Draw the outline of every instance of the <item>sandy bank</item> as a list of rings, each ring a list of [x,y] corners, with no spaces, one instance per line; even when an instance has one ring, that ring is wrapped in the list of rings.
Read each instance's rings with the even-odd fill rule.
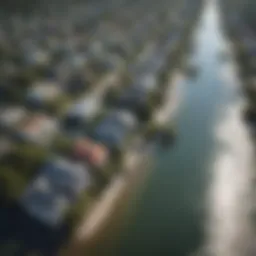
[[[81,222],[81,224],[74,235],[70,243],[64,253],[62,251],[61,255],[65,256],[74,255],[78,256],[87,253],[87,255],[94,256],[102,255],[101,251],[107,256],[106,250],[111,250],[111,246],[114,242],[119,230],[122,226],[123,221],[129,212],[130,205],[129,203],[132,198],[136,198],[136,192],[141,191],[152,164],[153,149],[144,144],[142,140],[139,138],[134,146],[134,150],[131,151],[125,156],[124,171],[119,174],[111,183],[102,195],[92,207]],[[178,86],[184,79],[184,77],[180,71],[176,71],[170,80],[165,97],[165,103],[161,109],[155,112],[154,119],[160,124],[164,124],[175,118],[176,111],[181,98],[180,90],[178,90]]]

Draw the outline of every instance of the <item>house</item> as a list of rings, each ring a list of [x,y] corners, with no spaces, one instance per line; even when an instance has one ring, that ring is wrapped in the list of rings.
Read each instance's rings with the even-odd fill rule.
[[[38,175],[26,190],[20,199],[20,203],[26,212],[47,225],[54,227],[62,223],[68,210],[78,199],[82,192],[89,188],[92,183],[92,179],[89,173],[89,169],[85,164],[81,164],[76,162],[72,162],[63,158],[56,158],[42,166]]]
[[[99,108],[98,102],[93,98],[86,97],[74,103],[68,110],[64,118],[64,126],[69,129],[78,128],[90,122],[95,116],[98,112]]]
[[[46,145],[48,145],[56,134],[58,130],[58,123],[56,119],[43,114],[36,114],[32,116],[27,120],[27,121],[23,123],[18,132],[18,137],[26,141],[30,141],[41,144]]]
[[[98,142],[101,143],[110,149],[114,149],[118,148],[123,145],[124,141],[126,138],[126,136],[133,132],[137,127],[138,123],[136,118],[131,112],[123,110],[116,110],[114,111],[109,113],[99,124],[95,129],[95,130],[92,136],[93,139]]]
[[[54,82],[42,81],[43,82],[38,82],[28,91],[26,99],[27,103],[31,106],[36,107],[42,107],[45,103],[54,101],[56,98],[62,94],[62,92],[59,84]]]
[[[108,163],[109,159],[109,151],[104,145],[95,143],[95,142],[87,138],[83,139],[78,139],[74,144],[73,153],[74,157],[83,161],[87,161],[88,163],[94,167],[100,168],[105,166]]]
[[[27,115],[26,109],[20,106],[8,106],[6,107],[2,107],[4,108],[0,109],[0,124],[2,128],[13,128],[15,127],[28,116]]]

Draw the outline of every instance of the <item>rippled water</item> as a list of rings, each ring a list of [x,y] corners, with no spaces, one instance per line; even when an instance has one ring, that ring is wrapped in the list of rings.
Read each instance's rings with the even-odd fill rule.
[[[167,152],[159,154],[155,169],[152,174],[142,197],[133,202],[135,214],[121,235],[121,245],[118,255],[126,256],[161,255],[173,255],[177,256],[190,255],[237,256],[252,255],[256,254],[253,247],[253,232],[250,217],[253,203],[252,198],[252,147],[247,129],[241,119],[244,100],[240,93],[238,80],[235,75],[235,68],[232,60],[226,63],[220,61],[220,52],[228,46],[220,28],[218,10],[214,4],[210,3],[204,11],[195,36],[196,49],[192,56],[199,68],[199,74],[196,80],[191,80],[180,86],[183,93],[183,101],[180,105],[177,121],[178,137],[176,145]]]
[[[244,99],[240,93],[239,82],[235,75],[235,67],[231,60],[223,64],[219,57],[220,52],[227,48],[227,43],[221,32],[217,7],[213,4],[209,4],[204,11],[195,34],[195,51],[191,57],[199,67],[198,77],[179,85],[179,89],[182,94],[182,100],[179,105],[176,121],[178,134],[175,146],[166,152],[159,152],[156,161],[156,165],[148,180],[144,193],[131,203],[135,213],[130,220],[126,220],[127,224],[125,228],[119,235],[119,248],[115,256],[148,256],[152,255],[197,256],[251,256],[256,255],[255,238],[251,215],[255,206],[253,195],[253,150],[248,132],[241,118],[241,114],[244,104]],[[9,219],[1,227],[0,237],[5,238],[11,234],[13,241],[25,236],[24,230],[32,234],[37,233],[50,240],[49,231],[35,224],[29,231],[31,220],[18,216],[16,209],[12,214],[2,212],[1,220]],[[40,247],[46,248],[51,243],[44,239],[35,241],[28,235],[24,246],[40,243]],[[100,256],[109,256],[113,254],[103,248]]]

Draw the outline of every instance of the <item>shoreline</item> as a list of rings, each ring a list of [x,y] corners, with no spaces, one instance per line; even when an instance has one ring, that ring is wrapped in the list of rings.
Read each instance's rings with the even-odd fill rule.
[[[109,185],[104,192],[92,206],[81,222],[81,224],[76,231],[67,247],[59,255],[67,256],[75,253],[75,255],[83,255],[83,251],[87,251],[90,256],[94,256],[93,250],[98,250],[97,243],[98,242],[109,242],[109,235],[106,240],[106,235],[120,228],[122,224],[115,220],[123,219],[124,215],[128,214],[130,201],[145,183],[145,181],[152,166],[152,162],[153,150],[143,148],[139,154],[129,152],[125,158],[124,171],[117,175]],[[177,70],[170,75],[168,86],[166,87],[165,102],[160,110],[156,111],[154,115],[154,119],[159,124],[164,124],[172,121],[175,117],[180,101],[181,95],[179,95],[178,85],[183,82],[186,78],[183,70]],[[131,191],[131,187],[135,187],[133,191]]]

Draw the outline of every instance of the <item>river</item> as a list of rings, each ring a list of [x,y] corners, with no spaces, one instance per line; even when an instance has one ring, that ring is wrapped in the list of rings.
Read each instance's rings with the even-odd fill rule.
[[[165,152],[159,151],[156,157],[154,169],[149,172],[141,191],[137,191],[136,196],[131,203],[129,216],[120,220],[115,214],[116,221],[125,223],[121,231],[106,234],[112,237],[110,244],[115,236],[115,250],[109,250],[109,245],[104,245],[99,242],[95,246],[101,249],[100,256],[200,256],[249,256],[256,255],[255,240],[255,233],[252,222],[252,216],[254,209],[253,181],[255,180],[252,159],[253,150],[248,131],[241,118],[241,114],[245,100],[242,95],[232,59],[232,54],[222,33],[218,10],[214,3],[210,1],[203,12],[194,36],[194,43],[195,47],[190,58],[197,64],[199,72],[197,77],[189,79],[178,85],[181,96],[175,121],[177,128],[177,139],[174,146]],[[2,222],[9,219],[1,229],[0,238],[10,234],[14,242],[24,236],[25,229],[30,235],[26,239],[24,247],[34,243],[31,234],[41,234],[39,247],[50,250],[50,238],[48,231],[35,224],[33,228],[29,228],[27,217],[18,218],[16,208],[12,216],[7,212],[2,218]],[[220,54],[224,50],[231,56],[226,62],[221,61]],[[66,233],[59,229],[58,233]],[[124,198],[123,204],[127,204]],[[119,210],[123,207],[121,203]],[[128,189],[133,190],[133,186]]]
[[[125,256],[172,255],[177,256],[194,255],[235,256],[254,255],[256,249],[252,246],[255,240],[250,215],[252,211],[253,200],[252,191],[253,170],[252,166],[252,147],[246,126],[242,122],[241,113],[244,100],[239,88],[239,84],[231,54],[229,60],[222,62],[220,56],[220,52],[230,50],[222,33],[218,9],[214,2],[209,2],[203,12],[194,37],[195,48],[191,57],[199,68],[198,76],[194,79],[189,79],[184,83],[180,85],[183,95],[176,120],[178,135],[176,143],[173,148],[165,152],[159,152],[154,169],[148,179],[144,193],[132,202],[133,212],[132,217],[126,221],[125,229],[119,234],[120,240],[120,245],[116,255]]]

